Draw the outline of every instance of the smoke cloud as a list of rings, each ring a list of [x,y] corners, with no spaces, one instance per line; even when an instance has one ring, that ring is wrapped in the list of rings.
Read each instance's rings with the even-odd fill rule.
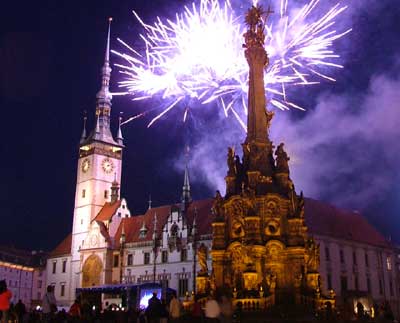
[[[392,187],[398,173],[398,161],[400,157],[400,130],[399,124],[400,80],[400,72],[395,75],[382,74],[372,77],[367,92],[335,94],[325,93],[320,95],[314,108],[304,113],[302,118],[295,118],[291,112],[276,112],[271,129],[271,138],[276,145],[283,141],[290,157],[291,175],[298,191],[303,190],[306,196],[324,200],[345,207],[362,209],[384,197]],[[190,156],[191,183],[206,183],[213,192],[217,188],[223,193],[225,189],[224,178],[226,174],[226,154],[228,146],[234,146],[237,152],[241,154],[240,144],[244,141],[245,134],[233,119],[227,119],[220,115],[214,119],[210,119],[205,126],[208,130],[197,128],[195,133],[203,135],[193,138]],[[178,161],[176,165],[182,166],[182,162]]]

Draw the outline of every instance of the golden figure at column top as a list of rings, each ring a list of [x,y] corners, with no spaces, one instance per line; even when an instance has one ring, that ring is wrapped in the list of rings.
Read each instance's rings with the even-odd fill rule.
[[[244,36],[245,38],[245,43],[243,46],[246,48],[250,48],[256,46],[264,47],[265,36],[264,31],[265,23],[269,15],[272,12],[269,7],[265,12],[260,5],[252,6],[248,11],[245,18],[246,25],[248,26],[248,29]]]

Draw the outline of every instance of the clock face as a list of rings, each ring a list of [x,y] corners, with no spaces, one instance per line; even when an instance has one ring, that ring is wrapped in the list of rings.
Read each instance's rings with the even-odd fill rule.
[[[108,174],[112,172],[114,169],[114,165],[111,159],[107,158],[105,158],[104,160],[103,158],[102,165],[103,171]]]
[[[90,163],[89,158],[88,160],[87,158],[83,160],[82,165],[82,170],[85,174],[89,169],[90,167]]]

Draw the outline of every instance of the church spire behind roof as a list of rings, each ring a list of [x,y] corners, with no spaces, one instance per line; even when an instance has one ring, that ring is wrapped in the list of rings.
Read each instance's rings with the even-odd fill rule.
[[[189,146],[186,146],[185,153],[185,160],[186,158],[185,164],[184,179],[184,183],[182,189],[181,204],[182,202],[182,210],[186,210],[191,202],[192,201],[190,188],[189,173],[188,166],[189,150]]]

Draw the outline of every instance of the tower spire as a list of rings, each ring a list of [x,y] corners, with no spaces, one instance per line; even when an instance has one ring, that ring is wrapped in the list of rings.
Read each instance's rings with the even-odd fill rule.
[[[93,139],[116,145],[120,143],[115,142],[111,133],[110,125],[111,105],[112,95],[110,92],[110,79],[112,70],[110,66],[110,31],[112,18],[110,17],[108,20],[108,29],[106,43],[106,47],[104,57],[104,61],[103,66],[101,70],[101,86],[100,90],[96,93],[96,114],[98,121],[96,125],[96,129],[94,134]]]
[[[86,139],[86,140],[80,143],[83,145],[95,141],[113,145],[114,146],[124,147],[122,141],[123,143],[122,133],[119,128],[118,140],[115,140],[111,132],[110,123],[112,95],[110,91],[110,84],[111,72],[112,70],[110,66],[110,46],[111,24],[112,18],[108,18],[108,25],[106,43],[104,55],[104,62],[101,71],[101,86],[96,95],[96,110],[95,114],[96,118],[96,126]],[[121,119],[119,122],[119,127],[121,124]]]
[[[182,202],[182,209],[185,211],[188,207],[191,201],[192,201],[191,196],[190,186],[189,175],[188,167],[189,151],[189,146],[186,146],[185,151],[185,164],[184,181],[182,191],[181,204]]]

